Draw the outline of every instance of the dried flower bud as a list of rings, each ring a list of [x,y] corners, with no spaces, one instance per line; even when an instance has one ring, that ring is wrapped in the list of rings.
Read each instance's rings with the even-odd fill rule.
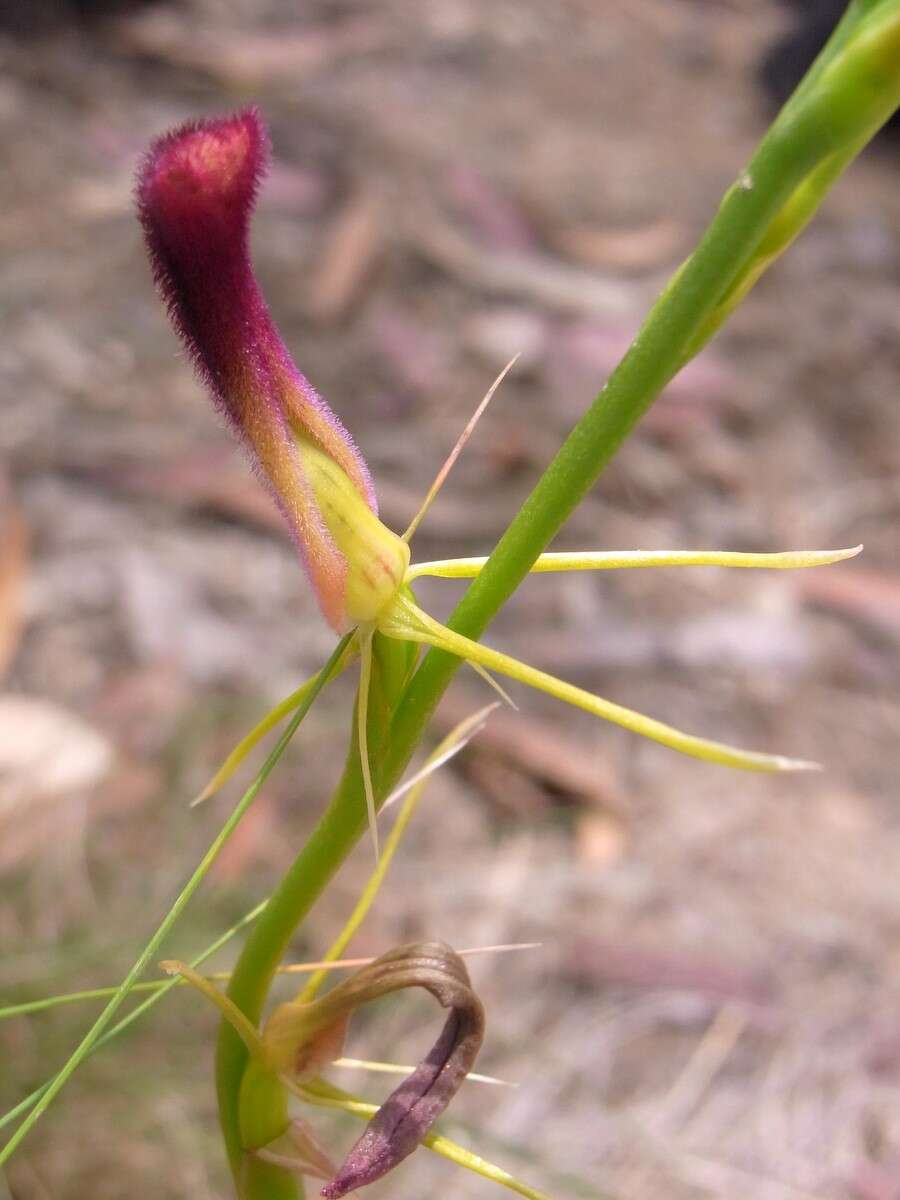
[[[379,1108],[332,1181],[321,1190],[326,1200],[334,1200],[385,1175],[415,1150],[457,1091],[475,1062],[484,1034],[484,1008],[472,989],[464,961],[448,946],[439,942],[409,944],[383,955],[313,1003],[287,1003],[275,1009],[262,1036],[270,1061],[284,1073],[301,1079],[317,1072],[325,1062],[339,1055],[348,1018],[357,1007],[392,992],[411,987],[424,987],[451,1013],[429,1054]]]
[[[216,402],[250,450],[289,525],[325,617],[339,633],[372,618],[399,587],[408,562],[408,547],[377,520],[377,506],[368,470],[345,429],[294,364],[274,324],[256,280],[249,254],[249,225],[258,187],[268,161],[268,136],[258,113],[253,108],[232,117],[186,124],[154,142],[142,163],[137,180],[138,208],[156,280],[174,324]]]

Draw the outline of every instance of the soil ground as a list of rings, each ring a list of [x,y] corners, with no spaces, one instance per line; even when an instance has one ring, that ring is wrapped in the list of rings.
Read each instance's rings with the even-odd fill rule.
[[[255,224],[254,249],[270,301],[301,366],[349,425],[372,467],[386,520],[402,528],[488,382],[515,352],[522,356],[415,542],[418,559],[487,552],[633,334],[650,300],[692,244],[766,123],[754,65],[786,17],[774,2],[385,0],[381,3],[191,0],[79,25],[48,8],[42,29],[0,37],[3,551],[0,567],[0,873],[0,989],[11,1001],[118,980],[218,827],[237,789],[197,811],[186,804],[237,737],[326,657],[331,641],[267,501],[194,380],[152,288],[129,195],[134,162],[152,135],[188,117],[258,102],[272,125],[275,163]],[[735,775],[687,760],[527,692],[433,783],[379,905],[353,947],[361,955],[421,936],[467,945],[538,940],[541,950],[477,961],[472,970],[490,1017],[482,1068],[517,1087],[469,1086],[455,1102],[445,1130],[560,1200],[600,1196],[623,1200],[896,1200],[900,1195],[900,700],[900,405],[900,190],[895,151],[872,149],[838,187],[812,228],[768,276],[715,344],[673,384],[567,527],[559,548],[867,546],[856,562],[802,575],[670,571],[537,579],[523,588],[490,632],[491,642],[619,701],[707,735],[823,761],[823,774],[775,779]],[[79,1073],[13,1163],[8,1186],[16,1200],[229,1195],[216,1129],[210,1062],[215,1019],[197,998],[181,993]],[[341,764],[351,691],[341,683],[325,695],[166,951],[188,957],[265,895],[316,819]],[[4,1108],[52,1072],[90,1020],[82,1005],[1,1024]],[[430,1042],[433,1008],[404,1000],[369,1011],[355,1025],[351,1054],[408,1061]],[[421,1151],[370,1195],[408,1200],[434,1188],[461,1200],[496,1190]],[[362,845],[295,944],[296,958],[321,955],[372,865]],[[440,730],[487,699],[481,681],[463,672],[441,711]],[[434,613],[448,613],[457,585],[433,584],[419,594]],[[356,1130],[313,1114],[336,1156]],[[344,1072],[337,1081],[377,1097],[384,1083]]]

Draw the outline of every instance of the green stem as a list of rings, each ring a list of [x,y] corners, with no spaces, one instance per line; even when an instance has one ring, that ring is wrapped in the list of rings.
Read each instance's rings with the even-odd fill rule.
[[[885,60],[875,65],[888,71],[882,96],[869,99],[868,109],[857,94],[873,91],[866,75],[848,98],[848,80],[839,78],[838,87],[809,92],[805,105],[791,108],[790,119],[775,121],[746,168],[728,192],[700,244],[660,296],[628,351],[588,411],[569,435],[447,623],[452,631],[476,640],[526,576],[659,393],[683,365],[685,348],[695,343],[722,298],[734,287],[786,204],[815,169],[851,143],[857,153],[900,103],[900,55],[895,54],[900,3],[892,3]],[[405,766],[460,661],[444,651],[428,652],[394,716],[384,775],[385,786],[391,786]],[[804,207],[804,224],[812,215],[812,208]],[[845,114],[848,108],[857,123],[855,127]]]
[[[226,994],[254,1024],[259,1024],[272,979],[296,929],[354,845],[366,823],[365,795],[357,737],[353,734],[344,773],[336,794],[343,799],[332,801],[289,871],[282,879],[249,937],[232,973]],[[216,1064],[220,1121],[231,1168],[241,1196],[248,1200],[274,1200],[298,1195],[299,1186],[288,1171],[270,1166],[266,1185],[255,1188],[255,1179],[248,1179],[240,1126],[240,1089],[248,1058],[245,1046],[226,1021],[220,1025]],[[394,691],[394,703],[409,674],[411,646],[376,636],[373,666],[374,689],[387,700]],[[376,705],[369,724],[368,736],[376,793],[380,792],[377,765],[380,760],[383,738],[380,705]]]
[[[282,880],[247,941],[233,972],[227,994],[253,1022],[258,1024],[275,969],[285,952],[296,927],[319,896],[366,826],[363,785],[358,756],[354,752],[350,757],[336,795],[292,866]],[[247,1050],[229,1025],[223,1023],[220,1028],[217,1056],[217,1079],[221,1121],[232,1170],[239,1170],[243,1153],[238,1122],[240,1081],[247,1061]]]
[[[179,980],[174,978],[154,984],[136,984],[132,991],[152,990],[150,996],[104,1033],[94,1044],[91,1050],[91,1055],[112,1042],[161,1000],[167,993],[180,984]],[[222,934],[190,963],[195,969],[208,960],[234,936],[255,920],[263,910],[268,901],[264,900]],[[0,1131],[31,1109],[49,1089],[53,1082],[51,1077],[0,1118]],[[116,988],[103,989],[103,997],[115,994]],[[55,999],[69,1000],[70,996]],[[81,993],[87,997],[92,993]]]
[[[448,627],[475,640],[511,596],[662,389],[729,313],[728,295],[741,296],[740,286],[763,242],[804,182],[829,158],[844,167],[900,102],[900,57],[893,42],[900,1],[884,0],[879,4],[856,3],[852,26],[842,22],[840,54],[833,42],[820,59],[814,86],[804,86],[771,128],[748,165],[727,194],[695,253],[680,269],[656,303],[635,340],[587,413],[572,431],[453,614]],[[294,933],[364,829],[364,791],[357,753],[352,749],[341,781],[323,817],[249,936],[228,993],[252,1020],[258,1020],[274,969]],[[453,655],[434,649],[427,653],[395,711],[387,739],[382,735],[375,793],[383,799],[406,767],[460,661]],[[217,1076],[221,1124],[233,1170],[239,1170],[240,1152],[238,1094],[247,1059],[245,1048],[229,1026],[222,1026],[218,1043]],[[888,28],[883,52],[852,35],[875,24]],[[824,190],[813,190],[814,203],[803,193],[802,224],[811,216]],[[791,240],[779,231],[776,254]],[[836,173],[825,169],[821,181],[830,185]],[[266,1200],[262,1192],[247,1194],[248,1200]],[[858,39],[861,53],[848,59]],[[789,219],[791,233],[803,226]]]
[[[247,790],[212,843],[201,861],[125,978],[65,1064],[36,1101],[33,1108],[0,1151],[0,1166],[7,1161],[78,1067],[93,1051],[115,1014],[139,978],[158,952],[161,945],[200,885],[209,869],[233,833],[286,748],[319,692],[329,678],[331,670],[349,641],[349,634],[337,647],[330,661],[317,677],[317,681],[295,713],[289,725],[270,754],[251,787]]]

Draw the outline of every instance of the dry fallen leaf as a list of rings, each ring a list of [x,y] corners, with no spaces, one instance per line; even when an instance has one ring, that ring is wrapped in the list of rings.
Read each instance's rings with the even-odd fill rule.
[[[0,474],[0,678],[4,674],[18,645],[23,623],[22,608],[22,591],[27,568],[27,528],[23,516],[13,500],[10,488],[4,477]]]
[[[10,815],[19,805],[35,799],[48,799],[96,785],[104,778],[112,762],[112,750],[107,741],[93,728],[63,708],[45,701],[23,696],[0,696],[0,728],[4,732],[0,744],[0,817]]]
[[[551,722],[517,712],[502,710],[494,713],[467,754],[474,777],[499,801],[516,811],[531,811],[546,804],[551,796],[564,794],[597,810],[623,815],[626,807],[619,784],[609,763]],[[450,728],[480,706],[470,689],[457,688],[443,700],[437,722]]]
[[[309,286],[308,310],[315,321],[327,323],[339,320],[359,300],[378,257],[382,233],[380,221],[380,207],[375,195],[361,190],[349,199],[345,206],[338,212],[325,236],[321,257]]]
[[[63,708],[45,701],[18,695],[0,696],[0,870],[15,865],[50,839],[58,836],[66,823],[60,820],[60,810],[99,785],[109,773],[113,760],[112,747],[98,731]]]

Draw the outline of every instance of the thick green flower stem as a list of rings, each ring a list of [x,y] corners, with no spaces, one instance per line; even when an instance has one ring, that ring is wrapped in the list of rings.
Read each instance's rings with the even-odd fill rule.
[[[366,827],[365,801],[357,742],[354,734],[340,787],[302,851],[279,885],[259,919],[252,938],[248,939],[230,980],[227,995],[258,1027],[274,974],[296,929]],[[222,1022],[217,1053],[217,1078],[220,1119],[234,1179],[241,1200],[292,1200],[302,1193],[302,1185],[289,1171],[245,1154],[246,1143],[243,1134],[247,1110],[247,1050],[228,1022]],[[416,647],[376,636],[369,706],[368,750],[377,794],[381,795],[380,770],[389,715],[407,683],[417,656]],[[255,1070],[254,1086],[263,1090],[265,1102],[275,1110],[274,1095],[281,1085],[270,1076],[268,1089]]]
[[[238,1121],[240,1130],[241,1158],[236,1177],[239,1197],[252,1196],[264,1197],[268,1200],[292,1200],[302,1193],[302,1187],[291,1173],[256,1156],[253,1152],[280,1137],[288,1127],[288,1093],[276,1075],[252,1058],[242,1075],[238,1104]]]
[[[454,612],[448,627],[467,638],[478,639],[544,551],[663,387],[721,323],[756,278],[808,220],[835,177],[900,104],[900,0],[856,4],[810,75],[763,139],[754,156],[728,192],[697,249],[664,290],[624,358],[582,420],[576,425]],[[321,820],[247,940],[228,993],[253,1022],[258,1022],[273,972],[295,930],[365,828],[363,783],[355,749],[351,749],[345,774]],[[404,771],[460,660],[445,651],[430,650],[395,708],[388,733],[369,722],[375,794],[382,799]],[[244,1046],[228,1026],[222,1026],[218,1045],[217,1076],[222,1130],[236,1176],[240,1165],[239,1091],[247,1060]],[[281,1200],[297,1193],[259,1188],[244,1191],[245,1200]]]
[[[258,1026],[276,966],[285,953],[296,928],[349,853],[366,824],[361,773],[355,738],[340,791],[345,794],[344,803],[332,801],[307,843],[270,900],[256,927],[262,933],[246,941],[227,990],[228,997]],[[243,1043],[227,1022],[221,1023],[217,1053],[217,1081],[220,1119],[228,1155],[241,1200],[291,1200],[301,1192],[297,1179],[281,1168],[246,1158],[241,1131],[241,1092],[249,1056]]]

